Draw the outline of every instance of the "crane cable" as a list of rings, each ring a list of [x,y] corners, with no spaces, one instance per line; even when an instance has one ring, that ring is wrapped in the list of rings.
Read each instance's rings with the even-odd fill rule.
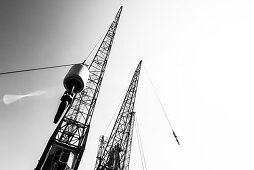
[[[64,67],[75,65],[76,64],[65,64],[63,65],[50,66],[46,67],[36,68],[21,70],[18,70],[14,71],[4,72],[0,73],[0,75],[10,74],[13,73],[17,73],[24,72],[33,71],[45,69],[49,69],[53,68]],[[76,63],[79,64],[81,63]]]
[[[143,145],[141,139],[140,132],[138,124],[138,120],[136,116],[136,122],[135,120],[136,127],[136,129],[135,127],[138,143],[140,156],[141,158],[142,166],[143,170],[147,170],[147,168],[145,158],[143,147]]]
[[[72,66],[76,64],[65,64],[63,65],[49,66],[37,68],[34,68],[22,70],[17,70],[13,71],[5,72],[0,73],[0,75],[10,74],[15,73],[27,72],[32,71],[36,71],[38,70],[49,69],[63,67]],[[94,46],[90,53],[89,54],[83,62],[82,64],[86,64],[85,63],[86,61],[90,56],[95,49],[98,44],[101,40],[104,34],[105,34],[105,32]],[[81,64],[82,63],[75,63],[77,64]]]
[[[97,42],[94,46],[90,53],[89,54],[83,62],[82,64],[86,64],[85,63],[89,57],[90,57],[92,53],[98,45],[99,43],[106,34],[108,29],[101,35],[101,36]]]
[[[121,100],[120,100],[118,105],[114,113],[114,114],[111,119],[108,125],[107,126],[106,131],[105,129],[104,136],[105,136],[109,128],[109,127],[111,124],[115,116],[118,112],[119,109],[122,104],[123,101],[125,97],[126,92],[127,93],[128,89],[129,88],[127,88],[128,86],[125,88],[126,89],[124,93],[121,98]]]
[[[87,57],[83,62],[82,64],[85,64],[86,61],[90,56],[95,49],[98,45],[100,41],[101,41],[104,36],[105,38],[105,36],[110,28],[112,24],[112,22],[107,30],[106,28],[106,31],[102,34],[100,38],[95,45],[92,50]],[[92,63],[90,63],[88,68],[90,68],[90,67]]]
[[[0,73],[0,75],[4,75],[8,74],[17,73],[26,72],[39,70],[48,69],[63,67],[72,66],[76,64],[85,64],[85,63],[89,57],[90,57],[92,53],[98,45],[101,40],[106,33],[107,31],[106,29],[105,33],[102,34],[100,38],[94,46],[90,53],[89,54],[82,63],[68,64],[59,65],[53,66],[49,66],[37,68],[34,68],[22,70],[17,70],[13,71],[5,72]]]
[[[105,129],[104,136],[105,136],[109,128],[109,127],[111,124],[116,114],[121,103],[121,101],[118,105],[118,106],[113,115],[108,125],[107,126],[106,131]]]
[[[176,141],[178,144],[179,146],[180,144],[180,143],[177,137],[175,132],[174,131],[171,123],[169,119],[163,106],[158,94],[152,81],[146,68],[145,64],[144,63],[144,67],[150,83],[157,98],[158,102],[159,102],[164,114],[171,129],[174,137],[175,137]]]

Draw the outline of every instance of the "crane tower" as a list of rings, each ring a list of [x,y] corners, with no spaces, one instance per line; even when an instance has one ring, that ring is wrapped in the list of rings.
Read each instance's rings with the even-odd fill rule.
[[[140,61],[136,69],[122,104],[118,115],[112,131],[109,138],[107,140],[103,135],[100,139],[96,161],[95,170],[128,170],[129,168],[130,157],[133,131],[135,117],[134,106],[135,102],[138,83],[141,67],[142,60]]]
[[[102,41],[96,54],[88,68],[89,70],[89,77],[85,87],[81,92],[75,94],[72,104],[67,108],[65,113],[49,140],[39,161],[35,169],[36,170],[77,170],[81,160],[83,153],[85,149],[86,143],[88,137],[89,129],[95,106],[98,96],[107,63],[120,17],[122,9],[122,6],[121,6],[105,36]]]

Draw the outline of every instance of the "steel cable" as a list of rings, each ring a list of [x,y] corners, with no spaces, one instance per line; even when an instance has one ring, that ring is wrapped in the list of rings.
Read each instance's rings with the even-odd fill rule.
[[[163,111],[164,115],[165,116],[170,127],[172,131],[173,135],[175,138],[179,146],[180,144],[175,132],[174,131],[171,123],[169,119],[163,106],[158,94],[152,81],[146,68],[146,67],[144,63],[144,67],[148,78],[154,92],[161,107]]]
[[[142,142],[139,128],[137,116],[136,118],[135,125],[136,123],[136,128],[135,128],[138,141],[139,151],[141,159],[142,165],[143,170],[147,170],[146,162],[144,153],[143,146]]]

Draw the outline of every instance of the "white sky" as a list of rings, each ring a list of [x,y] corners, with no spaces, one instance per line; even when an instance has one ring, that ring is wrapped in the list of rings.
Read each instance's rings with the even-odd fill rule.
[[[109,60],[96,107],[86,148],[79,170],[88,170],[94,168],[99,136],[105,132],[107,126],[126,90],[139,60],[143,58],[144,64],[152,79],[169,118],[181,143],[180,147],[176,143],[143,68],[142,69],[135,108],[137,114],[148,170],[162,169],[179,170],[189,169],[202,170],[242,169],[253,170],[254,166],[252,158],[254,151],[254,139],[253,135],[254,125],[253,107],[254,99],[254,82],[253,78],[254,70],[253,48],[254,44],[254,2],[245,0],[218,0],[208,1],[196,0],[180,1],[158,0],[128,0],[123,1],[109,0],[103,1],[99,0],[87,1],[78,0],[70,1],[66,0],[0,2],[0,19],[0,72],[55,65],[81,62],[89,53],[101,35],[105,32],[120,6],[124,7]],[[26,94],[38,90],[48,90],[46,95],[24,98],[18,102],[8,105],[0,104],[0,132],[1,136],[0,145],[1,152],[0,157],[1,169],[14,170],[26,170],[35,168],[49,138],[56,127],[53,123],[53,118],[63,91],[62,81],[69,68],[50,70],[0,76],[1,87],[0,95],[11,94]],[[130,170],[142,170],[138,149],[136,135],[134,132]]]

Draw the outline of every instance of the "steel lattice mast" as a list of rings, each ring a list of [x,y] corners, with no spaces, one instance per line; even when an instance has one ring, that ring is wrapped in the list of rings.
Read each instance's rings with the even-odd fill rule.
[[[77,170],[83,154],[85,148],[90,126],[91,121],[97,99],[101,85],[107,63],[113,42],[117,27],[120,17],[122,9],[122,6],[121,6],[115,18],[107,32],[94,58],[89,67],[89,78],[86,85],[85,89],[81,92],[76,94],[74,98],[73,104],[68,108],[65,114],[58,125],[50,138],[42,155],[39,161],[35,170]]]
[[[135,116],[134,107],[136,96],[137,89],[141,66],[142,61],[140,61],[136,69],[124,99],[118,115],[112,131],[109,138],[107,140],[103,135],[100,139],[97,157],[95,168],[95,170],[128,170],[129,168],[130,157],[131,149],[132,138]]]

